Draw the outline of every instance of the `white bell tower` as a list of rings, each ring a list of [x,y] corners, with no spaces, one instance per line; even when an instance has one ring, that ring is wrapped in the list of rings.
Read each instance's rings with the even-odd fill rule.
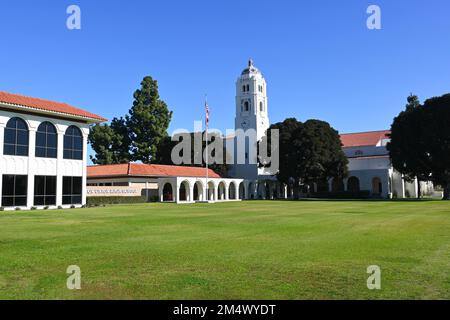
[[[248,63],[248,67],[242,71],[241,75],[236,82],[236,106],[235,129],[241,129],[246,130],[252,128],[256,130],[258,142],[264,135],[269,126],[267,93],[266,88],[266,82],[260,71],[254,66],[253,61],[250,59]]]
[[[248,67],[243,70],[236,83],[236,103],[235,130],[241,129],[245,131],[251,129],[256,130],[256,138],[259,142],[270,125],[268,114],[268,103],[266,82],[262,74],[254,65],[253,60],[249,59]],[[264,175],[262,168],[258,168],[258,164],[238,164],[233,169],[234,176],[247,179],[257,179],[259,175]],[[245,151],[245,156],[247,162],[250,155],[249,146],[246,142]],[[237,154],[235,149],[235,159],[237,159]]]

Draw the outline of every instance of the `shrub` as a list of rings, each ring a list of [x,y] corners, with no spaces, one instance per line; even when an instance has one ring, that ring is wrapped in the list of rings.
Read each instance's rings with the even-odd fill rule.
[[[22,209],[20,207],[16,207],[15,209],[16,211],[20,211]]]
[[[49,206],[46,206],[42,209],[47,210],[49,209]]]
[[[37,207],[34,206],[32,207],[31,208],[32,211],[37,210]]]
[[[70,207],[71,209],[75,209],[76,208],[75,205],[71,205]]]
[[[338,192],[332,192],[310,193],[309,196],[310,198],[331,199],[367,199],[371,198],[371,194],[370,191],[364,190],[363,191],[355,192],[348,191]]]
[[[146,197],[144,196],[122,197],[116,196],[112,196],[114,197],[87,197],[87,207],[102,206],[114,204],[124,204],[141,203],[145,203],[146,201]]]
[[[5,211],[5,208],[4,207],[0,207],[0,212]]]
[[[60,204],[58,207],[59,210],[63,209],[63,208]]]

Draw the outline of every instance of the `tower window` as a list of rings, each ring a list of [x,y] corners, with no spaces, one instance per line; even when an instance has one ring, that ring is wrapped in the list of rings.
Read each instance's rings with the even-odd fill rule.
[[[247,100],[244,104],[245,111],[249,111],[249,104]]]
[[[245,88],[246,90],[245,84],[242,88],[242,91],[245,92],[246,91]]]
[[[263,104],[263,102],[260,102],[260,110],[261,112],[264,111]]]
[[[250,91],[250,88],[248,84],[247,83],[246,90],[247,92]]]

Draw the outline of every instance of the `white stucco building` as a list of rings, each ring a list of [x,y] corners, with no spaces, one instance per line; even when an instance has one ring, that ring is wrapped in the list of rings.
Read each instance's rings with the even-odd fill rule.
[[[199,167],[147,164],[135,163],[124,164],[88,166],[87,192],[88,196],[98,197],[115,196],[144,196],[147,201],[152,201],[186,203],[209,201],[219,202],[246,199],[244,180],[236,178],[223,178],[209,168],[207,177],[205,168]]]
[[[180,166],[165,166],[133,164],[110,166],[93,166],[88,168],[88,194],[92,196],[122,195],[126,196],[147,195],[147,200],[156,199],[162,202],[190,203],[200,201],[223,201],[253,199],[283,199],[293,197],[293,188],[277,182],[274,174],[266,169],[258,167],[256,159],[256,144],[265,134],[270,125],[267,90],[267,83],[260,71],[250,59],[247,67],[242,71],[236,82],[235,121],[235,134],[226,138],[234,142],[234,164],[230,166],[230,178],[223,178],[210,170],[207,181],[204,168]],[[310,193],[321,194],[325,197],[330,196],[330,192],[337,194],[343,193],[342,197],[399,198],[416,197],[419,189],[417,181],[410,182],[406,180],[392,167],[386,147],[389,131],[368,132],[345,134],[341,135],[343,149],[349,160],[349,176],[344,179],[333,179],[321,185],[299,186],[300,190],[305,189]],[[245,137],[246,141],[242,149],[239,150],[238,131],[251,132],[255,137]],[[431,193],[433,189],[432,183],[422,183],[420,191],[424,194]],[[239,161],[239,156],[244,159],[244,163]]]
[[[417,197],[419,190],[423,194],[431,194],[434,186],[428,182],[421,182],[419,187],[417,180],[411,182],[404,179],[392,166],[386,146],[389,140],[389,131],[379,131],[345,134],[341,135],[343,149],[349,160],[349,176],[341,180],[330,181],[329,185],[323,186],[314,185],[310,190],[316,192],[345,192],[349,194],[364,193],[369,197],[378,198],[398,198]],[[267,84],[260,70],[254,66],[253,61],[250,60],[247,68],[243,70],[236,84],[235,130],[246,130],[253,129],[256,134],[256,141],[260,141],[270,125],[267,90]],[[239,153],[235,137],[235,163],[231,168],[231,176],[243,178],[250,189],[256,190],[249,193],[249,198],[268,198],[279,197],[283,198],[292,196],[292,190],[275,182],[273,174],[255,164],[257,155],[249,151],[251,147],[247,141],[245,145],[245,164],[236,164]],[[247,163],[253,158],[253,163]]]
[[[235,132],[241,130],[247,134],[246,141],[242,141],[243,150],[239,150],[239,142],[237,136],[233,137],[234,141],[234,165],[232,165],[230,175],[249,180],[272,179],[272,174],[267,172],[266,168],[259,168],[257,164],[256,143],[262,139],[270,125],[268,109],[267,84],[260,70],[254,66],[254,62],[250,59],[248,63],[248,67],[243,70],[236,82],[235,128]],[[244,159],[238,159],[240,155]],[[246,160],[244,164],[242,160]],[[255,135],[252,138],[251,134]]]
[[[205,168],[198,167],[133,163],[126,164],[100,165],[87,166],[87,197],[143,197],[148,201],[171,202],[182,203],[235,201],[251,199],[274,199],[287,197],[287,188],[273,180],[247,180],[240,178],[226,178],[222,177],[209,168],[207,178]]]
[[[341,140],[343,145],[343,149],[349,161],[348,167],[349,171],[348,177],[343,180],[334,180],[330,181],[330,190],[334,192],[347,191],[352,192],[367,191],[370,197],[377,198],[417,198],[419,190],[424,195],[432,194],[434,190],[432,182],[420,182],[420,189],[416,178],[414,181],[408,181],[398,172],[392,166],[386,146],[390,139],[389,137],[390,131],[386,130],[345,134],[341,134]]]
[[[94,123],[99,123],[107,120],[99,116],[63,103],[28,97],[4,92],[0,92],[0,206],[6,210],[11,209],[50,208],[80,206],[86,204],[86,179],[87,139],[89,132],[89,126]]]

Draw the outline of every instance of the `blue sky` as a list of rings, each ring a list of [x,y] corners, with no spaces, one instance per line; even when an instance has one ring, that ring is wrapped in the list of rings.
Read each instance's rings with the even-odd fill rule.
[[[313,118],[329,121],[340,132],[368,131],[388,128],[394,116],[404,107],[406,96],[413,91],[422,99],[450,92],[450,4],[449,0],[369,1],[360,0],[326,1],[267,1],[261,0],[233,1],[170,1],[133,0],[127,1],[57,0],[0,0],[0,90],[66,102],[109,118],[124,115],[132,104],[132,94],[146,74],[158,79],[161,97],[175,113],[169,131],[179,128],[193,129],[193,121],[203,119],[203,97],[207,92],[211,111],[211,126],[223,130],[234,127],[235,81],[251,56],[262,71],[268,83],[270,121],[276,122],[290,116],[302,120]],[[69,31],[66,27],[66,8],[72,4],[79,5],[82,13],[82,30]],[[380,5],[382,12],[382,30],[366,29],[367,7],[371,4]]]

